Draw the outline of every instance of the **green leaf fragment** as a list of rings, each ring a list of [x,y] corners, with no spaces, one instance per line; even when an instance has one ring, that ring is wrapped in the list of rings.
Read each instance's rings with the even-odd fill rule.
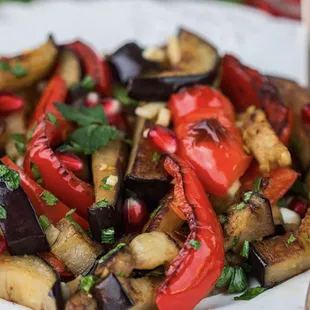
[[[201,242],[197,240],[191,239],[189,242],[189,243],[193,249],[194,248],[196,250],[198,250],[200,248],[201,244]]]
[[[262,287],[254,287],[252,288],[248,288],[242,295],[235,297],[234,296],[234,300],[250,300],[256,297],[265,291],[266,289]]]
[[[0,219],[6,219],[7,218],[7,214],[6,210],[3,205],[0,205]]]
[[[21,78],[25,76],[26,76],[27,72],[25,68],[21,65],[20,64],[16,64],[11,70],[12,74],[19,78]]]
[[[39,217],[39,221],[43,230],[45,231],[51,224],[51,223],[48,218],[44,215],[42,215]]]
[[[217,281],[216,283],[216,287],[220,288],[227,287],[229,284],[234,272],[234,268],[229,266],[224,266],[223,270],[222,271],[221,275]]]
[[[126,244],[124,243],[120,243],[112,249],[106,254],[99,259],[98,263],[103,263],[108,260],[111,256],[122,248],[126,246]]]
[[[245,240],[240,254],[247,259],[248,259],[249,255],[249,241]]]
[[[58,202],[58,198],[53,195],[53,194],[46,190],[44,190],[44,191],[40,196],[41,199],[45,201],[47,206],[53,206]]]
[[[56,115],[51,114],[53,113],[48,112],[47,115],[47,119],[51,122],[57,126],[58,126],[58,122],[55,116]]]
[[[228,288],[228,292],[231,293],[238,293],[244,291],[247,287],[247,279],[244,270],[240,267],[234,269],[234,273],[233,273],[231,281]]]
[[[109,227],[111,228],[104,229],[102,230],[101,237],[101,243],[104,244],[113,244],[115,241],[114,236],[115,238],[115,231],[113,227]]]
[[[9,168],[4,165],[0,165],[0,176],[1,180],[5,182],[8,189],[13,190],[17,189],[19,187],[20,183],[20,177],[19,173],[14,170],[9,169]]]
[[[95,283],[97,279],[94,275],[88,275],[84,277],[81,277],[80,281],[80,285],[81,289],[85,291],[87,295],[89,293],[91,289]]]

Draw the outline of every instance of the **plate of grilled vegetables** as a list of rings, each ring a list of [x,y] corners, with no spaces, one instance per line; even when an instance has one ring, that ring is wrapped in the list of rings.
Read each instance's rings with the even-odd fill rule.
[[[1,304],[3,308],[58,309],[188,309],[199,308],[259,309],[259,302],[291,281],[303,281],[304,293],[309,280],[310,256],[310,215],[309,200],[310,178],[308,171],[310,160],[310,97],[308,91],[294,81],[278,76],[267,76],[230,54],[220,55],[215,45],[189,29],[182,27],[155,46],[142,47],[137,42],[128,42],[102,57],[84,40],[58,43],[51,35],[39,47],[0,59],[1,162],[0,167],[0,298],[18,305]],[[305,293],[296,298],[291,309],[306,305]],[[214,298],[226,301],[214,304]]]

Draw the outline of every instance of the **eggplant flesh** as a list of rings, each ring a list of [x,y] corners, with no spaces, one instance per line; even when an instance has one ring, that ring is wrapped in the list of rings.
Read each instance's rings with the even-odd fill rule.
[[[124,290],[122,286],[118,280],[112,272],[106,278],[100,281],[92,288],[91,292],[97,302],[99,309],[106,310],[125,310],[134,305],[133,301],[130,298]]]
[[[225,250],[231,249],[239,252],[245,240],[250,241],[258,240],[264,237],[272,235],[275,233],[275,228],[270,204],[268,199],[263,196],[263,195],[253,192],[250,199],[241,210],[236,209],[236,204],[231,207],[227,217],[228,218],[223,228],[224,232],[225,244],[224,243]]]
[[[49,245],[45,235],[40,225],[34,210],[27,196],[20,187],[14,190],[8,189],[6,184],[4,181],[0,181],[0,203],[6,210],[7,218],[0,221],[0,226],[5,236],[8,246],[8,250],[11,255],[15,255],[34,254],[40,252],[45,252],[49,251]]]
[[[60,285],[60,280],[58,276],[51,267],[38,257],[34,256],[0,256],[0,298],[11,301],[35,310],[48,309],[50,310],[63,309],[63,302]]]
[[[118,81],[122,83],[128,83],[129,79],[134,78],[144,73],[149,71],[158,70],[159,68],[158,64],[154,62],[145,59],[142,55],[143,49],[136,44],[137,43],[131,42],[133,43],[128,43],[121,47],[107,58],[112,67]]]
[[[79,232],[67,219],[62,219],[57,223],[55,227],[60,231],[58,238],[51,248],[51,252],[59,259],[64,262],[67,267],[75,276],[79,275],[88,270],[95,260],[101,250],[99,246],[94,242],[84,233]]]
[[[65,308],[65,310],[97,310],[98,308],[96,300],[88,295],[83,291],[80,291],[78,292],[72,296],[70,298],[66,303]]]
[[[168,100],[173,93],[185,86],[190,86],[199,84],[203,84],[211,85],[215,81],[220,64],[220,58],[216,49],[211,44],[195,34],[184,29],[180,29],[179,36],[181,59],[170,71],[166,71],[156,74],[149,74],[140,76],[129,81],[128,88],[128,93],[130,97],[138,100],[153,101],[157,100],[162,101]]]
[[[163,166],[163,159],[160,159],[157,163],[153,162],[154,149],[152,149],[147,140],[143,136],[144,131],[152,126],[152,122],[138,116],[137,120],[133,145],[125,178],[125,188],[137,194],[140,199],[146,203],[147,207],[151,210],[158,206],[159,200],[163,198],[169,189],[169,180],[168,175]]]

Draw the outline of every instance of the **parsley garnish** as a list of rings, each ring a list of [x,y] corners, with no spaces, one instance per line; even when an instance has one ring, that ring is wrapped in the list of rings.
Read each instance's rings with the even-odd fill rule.
[[[13,190],[17,189],[19,187],[20,183],[20,177],[19,173],[15,171],[10,169],[4,165],[0,165],[0,179],[5,182],[8,189]]]
[[[249,192],[245,192],[243,195],[243,201],[246,203],[250,201],[248,200],[250,200],[253,193],[253,191],[247,191]]]
[[[234,268],[229,266],[224,266],[224,267],[222,271],[221,275],[217,281],[216,283],[216,287],[220,288],[227,287],[230,282],[231,279],[234,272]]]
[[[15,145],[16,149],[20,155],[24,155],[25,153],[26,147],[26,143],[24,134],[12,134],[11,137],[15,142]]]
[[[201,242],[197,240],[191,239],[189,242],[189,243],[193,249],[194,248],[196,250],[198,250],[200,248],[201,244]]]
[[[236,236],[234,236],[231,244],[231,247],[234,247],[236,244],[237,246],[237,244],[239,240],[240,239]]]
[[[100,207],[104,207],[108,206],[108,201],[105,197],[104,199],[97,202],[96,201],[96,205]]]
[[[19,78],[24,77],[27,73],[26,69],[21,65],[20,64],[16,64],[11,70],[12,74]]]
[[[98,263],[100,263],[100,264],[104,262],[111,257],[114,253],[118,251],[122,248],[126,246],[126,244],[124,243],[119,243],[118,245],[109,251],[109,252],[99,259]]]
[[[245,208],[246,204],[244,202],[240,202],[240,203],[233,207],[234,212],[235,211],[239,211]]]
[[[9,63],[5,61],[0,61],[0,69],[3,71],[9,71],[10,70]]]
[[[241,202],[232,208],[234,209],[232,210],[239,211],[245,208],[246,207],[246,203],[248,203],[251,198],[251,197],[253,193],[253,191],[249,191],[244,193],[242,198],[242,202]]]
[[[45,215],[41,215],[39,218],[39,221],[43,230],[45,231],[51,224],[49,220]]]
[[[248,259],[249,255],[249,241],[245,240],[240,254],[247,259]]]
[[[80,225],[75,221],[71,215],[77,210],[74,209],[72,209],[66,213],[66,218],[80,233],[84,233],[84,231]]]
[[[228,288],[228,293],[238,293],[244,291],[247,287],[247,280],[246,275],[244,271],[241,267],[237,267],[239,268],[234,268],[234,272],[232,276],[231,281]]]
[[[87,75],[87,77],[86,75],[80,83],[79,86],[85,89],[90,91],[94,89],[95,85],[95,82],[91,76]]]
[[[255,192],[259,192],[261,187],[262,177],[259,177],[255,179],[253,186],[253,188]]]
[[[158,163],[161,157],[161,154],[157,152],[154,152],[152,158],[152,162],[157,163]]]
[[[0,205],[0,219],[6,219],[7,218],[7,214],[6,210],[3,205]]]
[[[58,198],[53,195],[53,194],[46,190],[44,190],[44,191],[40,196],[41,199],[45,201],[47,206],[53,206],[58,202]]]
[[[242,295],[235,297],[234,296],[234,300],[250,300],[254,298],[264,292],[266,289],[262,287],[254,287],[252,288],[248,288]]]
[[[287,245],[288,244],[292,243],[296,241],[296,237],[292,234],[291,234],[287,241]]]
[[[104,189],[105,190],[109,191],[112,187],[111,185],[107,184],[106,185],[107,179],[110,177],[108,176],[104,178],[100,181],[104,184],[99,186],[99,187]]]
[[[125,272],[121,271],[118,276],[121,277],[127,277],[127,276]]]
[[[227,222],[228,218],[226,215],[220,214],[219,216],[218,214],[218,219],[221,225],[225,224]]]
[[[151,219],[157,214],[161,207],[161,205],[160,205],[155,209],[154,209],[149,218]]]
[[[114,96],[121,104],[126,105],[134,105],[134,106],[138,105],[139,102],[129,97],[125,88],[121,87],[115,87],[114,90]]]
[[[112,244],[116,241],[115,240],[114,241],[115,231],[113,227],[109,227],[111,228],[104,229],[102,230],[101,235],[101,243],[104,244]]]
[[[97,279],[96,278],[94,275],[88,275],[84,277],[81,277],[80,282],[81,289],[85,291],[88,295],[90,290],[95,283]]]
[[[58,122],[56,118],[52,113],[48,112],[47,115],[47,119],[51,122],[57,126],[58,126]]]

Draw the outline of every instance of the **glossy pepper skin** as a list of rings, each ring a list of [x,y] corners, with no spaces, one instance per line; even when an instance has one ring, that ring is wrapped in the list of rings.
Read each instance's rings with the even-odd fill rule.
[[[231,100],[237,111],[244,112],[249,106],[254,105],[259,108],[263,109],[270,124],[280,139],[284,144],[288,143],[292,127],[292,111],[285,106],[277,89],[269,82],[267,78],[260,74],[259,72],[241,64],[238,59],[230,55],[225,55],[222,61],[223,71],[222,69],[221,89],[226,96]]]
[[[45,201],[40,198],[45,189],[38,184],[9,158],[4,156],[1,160],[7,167],[18,172],[20,176],[21,180],[21,186],[27,195],[33,206],[35,210],[38,217],[44,215],[50,220],[52,224],[57,224],[57,222],[65,217],[67,212],[71,211],[66,205],[59,201],[53,206],[48,206]],[[89,229],[89,225],[87,221],[76,213],[74,213],[70,216],[85,230]]]
[[[76,41],[65,46],[72,50],[80,59],[85,71],[85,74],[91,77],[95,83],[96,89],[101,95],[106,96],[112,96],[112,74],[109,65],[106,60],[101,60],[98,56],[89,46],[84,43],[80,41]]]
[[[231,185],[242,176],[248,167],[251,161],[251,157],[246,154],[243,147],[242,139],[236,127],[225,115],[222,109],[216,108],[206,108],[202,109],[198,109],[183,117],[179,125],[176,126],[175,131],[178,142],[178,149],[177,153],[191,164],[207,192],[214,195],[221,196],[225,196]]]
[[[174,192],[174,199],[176,199],[180,209],[186,216],[190,230],[190,233],[183,247],[176,258],[172,262],[169,266],[166,272],[166,278],[158,289],[155,300],[157,305],[160,310],[168,310],[172,309],[185,310],[189,310],[194,308],[196,304],[208,294],[215,284],[222,271],[224,264],[224,249],[222,231],[221,227],[213,210],[202,186],[192,168],[183,161],[174,157],[166,157],[164,165],[166,170],[175,179]],[[200,243],[199,248],[195,249],[190,245],[190,240],[194,240]]]
[[[24,106],[24,103],[22,99],[17,96],[14,95],[14,94],[7,92],[0,92],[0,115],[1,117],[5,117],[12,113],[22,110]]]
[[[288,168],[277,168],[272,170],[266,175],[262,176],[261,172],[260,172],[258,163],[254,159],[250,166],[240,180],[241,184],[242,184],[241,191],[246,191],[254,189],[254,184],[257,179],[261,177],[260,188],[259,190],[262,192],[265,197],[269,199],[271,205],[275,204],[280,198],[284,196],[298,178],[299,174],[292,169]]]

